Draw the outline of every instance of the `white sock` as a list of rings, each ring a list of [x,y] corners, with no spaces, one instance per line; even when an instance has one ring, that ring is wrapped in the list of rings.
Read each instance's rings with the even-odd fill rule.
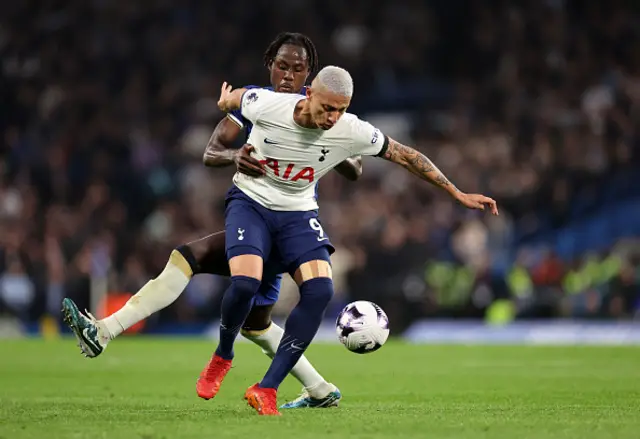
[[[309,395],[315,398],[323,398],[336,389],[336,387],[328,382],[317,372],[304,355],[303,355],[295,365],[290,373],[304,386]],[[262,348],[263,352],[268,356],[273,359],[285,330],[272,322],[270,326],[264,331],[255,332],[251,331],[242,331],[243,336]]]
[[[146,283],[120,310],[99,322],[104,324],[112,340],[127,329],[174,302],[182,293],[193,275],[190,266],[184,258],[178,251],[174,250],[164,270],[154,279]]]

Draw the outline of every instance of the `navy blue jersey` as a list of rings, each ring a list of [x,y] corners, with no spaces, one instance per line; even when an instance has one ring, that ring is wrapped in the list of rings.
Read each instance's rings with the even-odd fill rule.
[[[245,128],[245,140],[248,138],[253,126],[252,122],[246,119],[241,113],[241,109],[237,109],[228,113],[227,116],[234,122],[242,128]],[[248,85],[241,88],[250,89],[256,89],[256,88],[269,90],[273,91],[273,87],[264,87],[252,85]],[[306,95],[306,86],[301,89],[299,94]]]

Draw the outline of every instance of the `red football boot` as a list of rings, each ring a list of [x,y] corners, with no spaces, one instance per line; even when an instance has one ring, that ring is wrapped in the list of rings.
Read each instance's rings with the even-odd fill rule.
[[[232,360],[226,360],[216,355],[215,354],[201,373],[197,381],[196,388],[198,396],[203,399],[208,400],[216,396],[224,378],[230,369],[232,364]]]
[[[259,415],[263,415],[280,416],[281,414],[277,408],[277,390],[272,388],[260,388],[258,384],[255,384],[245,391],[245,398],[250,406],[257,410]]]

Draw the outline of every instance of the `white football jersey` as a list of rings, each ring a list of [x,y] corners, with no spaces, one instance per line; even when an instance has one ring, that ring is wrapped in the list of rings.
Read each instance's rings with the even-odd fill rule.
[[[370,124],[349,113],[344,114],[335,126],[328,130],[303,128],[293,120],[295,105],[306,97],[296,94],[278,93],[263,89],[249,89],[243,95],[241,105],[242,115],[253,123],[253,128],[247,142],[256,148],[253,156],[265,164],[266,176],[255,178],[237,172],[233,179],[235,185],[251,198],[268,209],[279,211],[305,211],[317,209],[316,186],[319,179],[347,158],[359,155],[379,155],[388,140],[380,131]]]

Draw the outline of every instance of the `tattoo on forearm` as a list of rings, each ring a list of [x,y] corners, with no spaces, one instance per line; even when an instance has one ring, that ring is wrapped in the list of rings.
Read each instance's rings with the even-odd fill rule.
[[[446,186],[451,185],[451,183],[444,175],[440,174],[434,180],[438,185],[442,186]]]
[[[429,158],[414,149],[401,144],[389,138],[389,143],[388,148],[384,155],[385,159],[401,165],[414,174],[432,183],[441,187],[453,186],[453,189],[458,190],[452,184],[433,163]]]

